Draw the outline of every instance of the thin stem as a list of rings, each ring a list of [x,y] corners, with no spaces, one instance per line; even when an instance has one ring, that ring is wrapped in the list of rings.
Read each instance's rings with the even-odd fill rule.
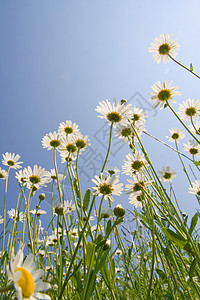
[[[112,134],[113,123],[112,122],[110,128],[109,143],[108,148],[105,160],[102,168],[101,172],[102,174],[104,170],[109,156],[111,146]]]
[[[179,62],[170,55],[168,54],[169,57],[176,63],[180,66],[182,67],[191,73],[199,79],[200,79],[200,76],[192,71],[192,70],[188,68]]]

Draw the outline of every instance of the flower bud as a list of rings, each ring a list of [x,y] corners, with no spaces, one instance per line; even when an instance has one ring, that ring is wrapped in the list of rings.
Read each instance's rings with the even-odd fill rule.
[[[55,213],[58,215],[63,215],[64,211],[64,209],[62,203],[58,202],[56,206],[55,207]]]
[[[125,210],[122,206],[121,204],[120,204],[116,206],[113,211],[115,216],[118,217],[123,217],[125,214]]]
[[[39,195],[39,200],[42,201],[46,198],[45,193],[43,193]]]
[[[107,240],[104,245],[103,248],[104,252],[105,251],[109,248],[110,248],[111,244],[111,240]]]

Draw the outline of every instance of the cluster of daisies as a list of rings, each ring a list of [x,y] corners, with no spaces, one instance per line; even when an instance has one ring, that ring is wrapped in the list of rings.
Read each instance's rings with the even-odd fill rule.
[[[189,131],[193,139],[188,140],[187,143],[183,143],[183,149],[191,155],[194,162],[200,155],[200,142],[198,138],[200,134],[200,123],[199,119],[200,113],[200,100],[188,99],[179,105],[178,112],[174,112],[172,108],[172,110],[182,123],[183,121],[191,123],[189,124],[185,124],[185,128]],[[167,63],[171,59],[178,63],[175,59],[179,46],[176,40],[172,41],[172,35],[166,34],[161,34],[160,36],[155,38],[154,41],[149,48],[149,52],[153,53],[153,60],[159,64],[161,62]],[[150,101],[154,101],[154,106],[156,107],[160,105],[160,109],[163,109],[166,105],[170,106],[169,102],[170,103],[176,103],[174,97],[180,95],[180,91],[176,91],[180,88],[176,86],[172,86],[172,82],[165,81],[164,83],[158,82],[152,86],[153,92],[150,93],[151,97]],[[177,128],[173,128],[169,130],[170,134],[167,138],[171,142],[176,144],[185,137],[184,132]],[[200,180],[195,180],[195,183],[192,183],[189,189],[189,192],[196,195],[196,196],[200,196]],[[172,172],[173,178],[175,175],[175,171]],[[200,77],[194,73],[198,78]],[[188,69],[190,71],[193,73],[193,71]]]

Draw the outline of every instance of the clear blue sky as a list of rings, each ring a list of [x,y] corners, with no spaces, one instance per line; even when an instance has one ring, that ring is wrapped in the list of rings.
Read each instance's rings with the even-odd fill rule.
[[[95,108],[99,101],[116,97],[118,101],[123,98],[130,100],[133,105],[140,102],[147,110],[149,117],[146,127],[149,132],[166,142],[166,136],[170,128],[179,126],[176,120],[167,110],[155,112],[148,102],[152,84],[158,81],[173,80],[174,84],[179,86],[182,96],[177,99],[177,104],[189,98],[199,99],[200,89],[199,81],[173,63],[163,64],[158,65],[152,61],[148,48],[154,37],[164,33],[171,33],[180,45],[178,59],[188,66],[192,61],[195,72],[200,73],[199,32],[200,24],[200,2],[196,0],[188,1],[170,1],[164,2],[155,0],[127,1],[106,0],[101,1],[83,0],[70,1],[34,0],[6,1],[0,0],[0,97],[1,101],[0,120],[1,136],[0,153],[13,152],[20,154],[25,166],[37,164],[49,170],[53,167],[52,153],[42,149],[41,140],[46,133],[56,130],[60,122],[67,120],[71,120],[79,125],[82,133],[90,136],[92,152],[104,157],[105,150],[102,144],[98,141],[105,132],[104,123],[97,116]],[[173,167],[178,174],[174,182],[180,204],[184,211],[193,213],[197,205],[195,198],[188,194],[188,184],[182,172],[176,155],[161,145],[149,138],[144,137],[144,143],[157,170],[166,165]],[[121,166],[126,155],[129,151],[128,147],[119,148],[115,145],[110,160],[110,165]],[[83,172],[81,178],[83,187],[89,186],[88,177],[93,177],[92,170],[92,164],[98,167],[96,157],[89,166],[82,159]],[[17,183],[15,188],[8,192],[8,207],[12,207],[17,195]],[[128,198],[124,197],[120,201],[116,196],[116,203],[121,203],[126,206]],[[12,177],[9,186],[15,182]],[[2,181],[0,191],[2,196]],[[62,165],[60,171],[64,171]],[[178,104],[173,107],[178,108]]]

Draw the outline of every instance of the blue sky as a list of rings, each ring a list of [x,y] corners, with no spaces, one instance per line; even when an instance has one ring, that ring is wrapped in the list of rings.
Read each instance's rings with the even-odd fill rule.
[[[88,177],[93,176],[91,167],[95,164],[97,168],[98,157],[105,157],[105,150],[101,135],[106,133],[103,121],[96,116],[95,108],[100,101],[107,99],[112,100],[114,96],[118,101],[123,98],[129,100],[134,105],[140,104],[146,109],[149,116],[146,126],[148,132],[166,142],[166,136],[170,128],[179,126],[174,117],[166,110],[158,110],[154,111],[148,102],[152,84],[158,81],[171,80],[180,87],[181,97],[177,97],[177,103],[173,108],[178,109],[178,104],[189,98],[199,99],[200,87],[198,80],[172,62],[158,65],[152,61],[148,48],[154,37],[164,33],[173,34],[173,38],[178,40],[180,47],[177,59],[188,66],[192,61],[195,72],[200,73],[199,36],[200,21],[199,17],[200,1],[174,1],[170,0],[166,3],[159,1],[116,1],[112,0],[108,1],[65,1],[39,0],[31,1],[23,0],[17,1],[13,0],[7,1],[0,0],[0,94],[1,104],[0,119],[1,133],[0,153],[13,152],[20,154],[25,167],[29,165],[39,164],[49,171],[53,166],[52,152],[44,150],[41,145],[41,139],[48,132],[57,130],[59,123],[66,120],[71,120],[79,125],[81,131],[84,135],[88,134],[92,145],[93,157],[89,166],[89,161],[79,160],[83,171],[81,177],[83,189],[91,184]],[[183,210],[193,215],[197,206],[195,198],[188,194],[188,184],[185,178],[175,153],[148,137],[144,137],[143,141],[157,170],[164,166],[169,165],[174,168],[178,175],[174,182],[180,204]],[[127,146],[121,148],[114,144],[113,153],[108,164],[121,166],[126,154],[130,152]],[[10,179],[10,189],[8,193],[8,207],[13,207],[13,202],[17,194],[17,186],[13,173]],[[125,195],[122,200],[116,199],[116,204],[121,203],[130,208]],[[0,189],[1,195],[3,185],[1,181]],[[61,172],[64,166],[60,165]]]

